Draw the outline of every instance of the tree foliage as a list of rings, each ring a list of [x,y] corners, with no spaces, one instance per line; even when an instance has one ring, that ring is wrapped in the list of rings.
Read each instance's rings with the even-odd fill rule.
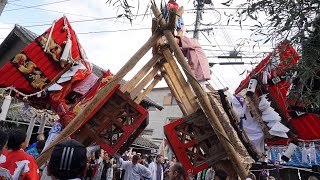
[[[320,99],[320,92],[319,88],[320,80],[320,8],[320,1],[316,0],[247,0],[245,3],[238,5],[236,13],[228,15],[230,21],[238,22],[241,27],[244,22],[254,22],[252,30],[254,36],[263,37],[256,41],[256,44],[267,43],[277,44],[283,41],[289,41],[301,55],[301,59],[297,66],[293,70],[297,73],[296,88],[292,89],[288,97],[290,101],[294,101],[294,104],[302,107],[310,111],[319,113]],[[233,0],[230,0],[221,4],[228,6],[234,4]]]

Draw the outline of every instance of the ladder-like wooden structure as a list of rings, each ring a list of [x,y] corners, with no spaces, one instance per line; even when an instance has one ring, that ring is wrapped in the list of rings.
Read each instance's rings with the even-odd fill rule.
[[[183,12],[183,6],[176,12],[170,12],[169,20],[169,24],[165,21],[156,5],[153,2],[151,8],[155,17],[153,21],[153,34],[147,41],[128,61],[98,93],[91,101],[64,129],[59,135],[40,156],[37,160],[39,165],[43,164],[49,157],[55,144],[59,143],[71,135],[76,139],[86,144],[90,144],[93,140],[104,148],[114,154],[113,150],[120,152],[125,150],[128,147],[120,147],[127,139],[127,144],[133,141],[136,136],[140,134],[145,125],[143,115],[144,111],[138,108],[134,108],[135,104],[139,104],[142,100],[163,77],[165,80],[185,117],[183,120],[178,120],[171,126],[172,130],[184,135],[179,138],[187,147],[189,157],[184,160],[178,157],[180,161],[184,164],[188,161],[195,162],[195,159],[205,160],[208,163],[196,168],[191,168],[197,164],[188,166],[189,170],[198,171],[221,160],[220,156],[228,159],[235,172],[243,179],[248,175],[248,167],[245,167],[239,155],[226,132],[225,128],[218,119],[217,114],[212,106],[212,102],[196,80],[183,54],[178,46],[172,33],[175,22],[176,15],[181,16]],[[131,80],[121,87],[121,91],[115,89],[124,77],[152,47],[153,49],[153,56]],[[110,108],[109,118],[103,118],[97,107],[106,109]],[[129,130],[122,127],[133,122],[138,122],[136,127]],[[161,36],[165,36],[168,42],[167,44],[162,40]],[[136,117],[130,116],[131,112],[138,114]],[[122,135],[128,132],[132,137]],[[115,102],[123,102],[123,104],[111,104]],[[112,142],[114,137],[118,137],[116,142]],[[178,62],[184,71],[182,72],[177,63]],[[116,98],[123,98],[120,101],[114,100]],[[183,77],[183,72],[186,76],[187,80]],[[105,98],[111,94],[111,98]],[[177,131],[176,125],[180,125]],[[205,148],[201,145],[206,144]]]

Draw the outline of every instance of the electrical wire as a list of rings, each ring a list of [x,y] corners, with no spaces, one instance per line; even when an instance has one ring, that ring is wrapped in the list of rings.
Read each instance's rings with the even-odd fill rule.
[[[234,44],[233,43],[233,42],[230,37],[224,26],[219,26],[223,24],[222,23],[221,21],[219,24],[218,22],[218,25],[223,34],[226,39],[228,44],[233,47],[234,47],[235,52],[236,50],[236,48]],[[242,71],[243,70],[247,69],[245,68],[244,65],[239,66],[242,67]],[[216,14],[214,14],[216,19],[218,19],[216,16]],[[214,10],[213,8],[212,10]]]
[[[150,30],[150,28],[137,28],[135,29],[127,29],[111,30],[96,31],[88,32],[80,32],[76,34],[80,34],[83,35],[88,34],[94,34],[103,33],[118,32],[132,31],[143,30]]]
[[[217,69],[215,70],[217,73],[212,72],[212,75],[216,78],[217,78],[221,85],[225,88],[225,86],[217,76],[219,74],[221,77],[226,83],[228,87],[232,87],[231,86],[226,80],[227,79],[224,79],[221,75],[221,74],[218,70],[218,69],[213,66],[212,68],[213,68]],[[214,53],[210,52],[208,53],[212,54]]]
[[[83,17],[92,18],[98,18],[96,17],[90,16],[77,14],[65,12],[54,10],[46,9],[37,7],[33,7],[32,9],[36,9],[45,11],[50,12],[58,13],[61,14],[59,13],[63,14],[67,14],[75,16]],[[20,7],[24,7],[25,8],[29,6],[26,6],[22,5],[11,3],[9,4]]]
[[[214,84],[216,89],[218,89],[218,87],[219,87],[213,79],[211,79],[211,83],[212,81],[213,83]],[[209,80],[208,82],[210,83]]]
[[[119,18],[116,16],[112,17],[107,17],[101,18],[87,19],[79,20],[69,21],[70,23],[74,23],[89,22],[95,21],[108,20],[113,20]],[[28,25],[24,25],[24,27],[34,27],[45,26],[52,25],[52,23],[43,23],[45,24],[40,24]],[[5,28],[0,28],[1,29],[11,29],[14,27],[7,27]],[[142,14],[141,14],[137,16],[142,16]]]
[[[42,4],[30,6],[26,6],[21,8],[11,9],[5,10],[2,12],[6,12],[19,10],[38,7],[54,4],[61,3],[69,1],[72,1],[70,0],[63,0],[61,1],[52,2],[48,3]],[[17,7],[17,4],[15,4],[8,2],[8,4],[16,5]]]
[[[224,55],[225,55],[225,54],[220,46],[214,36],[213,37],[217,45]],[[213,46],[212,42],[211,42],[203,32],[201,32],[209,43]],[[241,74],[234,66],[233,64],[232,66],[241,78],[244,79],[240,74]],[[226,59],[230,62],[231,62],[229,59],[229,58]]]

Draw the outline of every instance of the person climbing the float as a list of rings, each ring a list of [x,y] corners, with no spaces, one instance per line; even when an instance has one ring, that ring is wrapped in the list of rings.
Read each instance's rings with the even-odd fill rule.
[[[161,10],[163,16],[167,21],[169,13],[171,9],[174,9],[176,12],[179,8],[179,6],[177,2],[175,1],[177,0],[169,0],[165,7],[162,7]],[[177,21],[176,26],[176,30],[177,32],[176,36],[181,37],[183,33],[184,27],[184,22],[182,17],[180,16]]]

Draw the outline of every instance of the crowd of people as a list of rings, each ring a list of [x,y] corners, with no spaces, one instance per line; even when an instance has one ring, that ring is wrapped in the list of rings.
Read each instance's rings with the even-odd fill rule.
[[[39,168],[35,160],[44,148],[45,138],[43,135],[39,135],[36,142],[28,146],[26,139],[26,132],[19,129],[14,129],[7,133],[0,130],[0,180],[39,180],[42,173],[41,179],[65,180],[70,179],[75,180],[79,179],[92,180],[181,180],[188,179],[203,180],[226,179],[222,177],[215,177],[214,171],[210,168],[194,177],[191,173],[187,174],[184,169],[181,163],[178,163],[174,157],[170,160],[160,155],[155,156],[137,153],[133,151],[126,151],[123,155],[115,154],[112,156],[102,149],[95,149],[91,150],[75,140],[70,139],[57,144],[53,149],[50,159],[44,168],[43,166]]]

